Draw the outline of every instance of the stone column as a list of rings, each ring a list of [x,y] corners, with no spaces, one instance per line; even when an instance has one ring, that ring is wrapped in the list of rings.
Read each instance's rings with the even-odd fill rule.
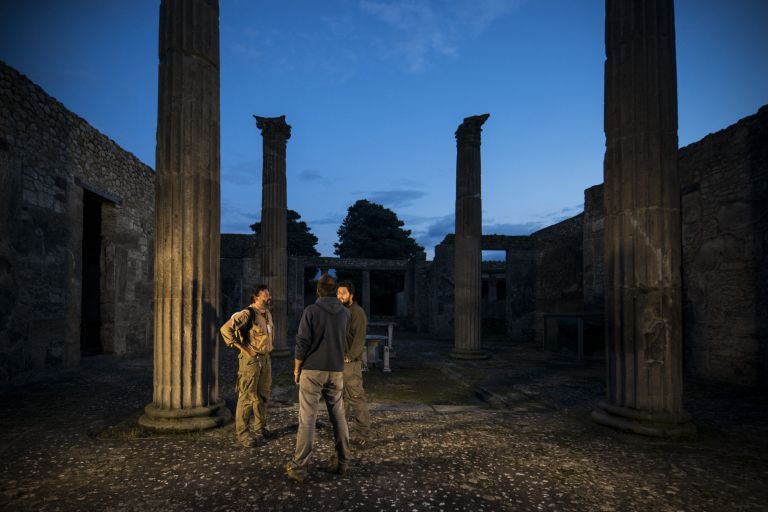
[[[460,359],[480,359],[488,356],[481,348],[481,272],[482,252],[481,248],[482,226],[481,199],[481,170],[480,147],[482,126],[490,114],[466,117],[455,133],[457,145],[455,233],[454,288],[454,348],[450,356]]]
[[[286,173],[286,144],[291,134],[291,127],[285,122],[285,116],[270,118],[254,116],[262,133],[263,141],[262,211],[261,216],[261,251],[262,279],[270,289],[273,304],[272,312],[275,329],[273,356],[287,356],[290,352],[287,346],[287,196]]]
[[[606,0],[605,114],[606,152],[604,166],[606,305],[607,377],[607,399],[599,403],[591,416],[599,423],[641,434],[663,436],[691,432],[693,427],[682,406],[681,240],[681,228],[677,156],[677,99],[673,0]]]
[[[371,297],[370,274],[370,270],[362,270],[362,306],[368,317],[370,320],[371,314]]]
[[[219,396],[218,374],[219,280],[220,252],[219,85],[219,8],[216,0],[162,0],[160,9],[159,82],[155,189],[156,193],[156,210],[154,334],[154,386],[153,401],[138,422],[149,427],[182,431],[204,429],[221,425],[231,415]]]

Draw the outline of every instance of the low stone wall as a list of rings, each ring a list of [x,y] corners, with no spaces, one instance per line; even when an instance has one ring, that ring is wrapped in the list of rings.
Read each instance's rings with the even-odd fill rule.
[[[84,199],[94,198],[101,216],[100,275],[100,339],[102,352],[118,354],[151,350],[152,337],[154,202],[154,173],[150,168],[77,116],[16,70],[0,62],[0,226],[0,290],[0,383],[7,383],[24,372],[79,364],[81,353],[81,328],[83,269]]]

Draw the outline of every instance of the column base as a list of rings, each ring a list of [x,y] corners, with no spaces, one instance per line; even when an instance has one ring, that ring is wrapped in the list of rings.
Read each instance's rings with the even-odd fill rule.
[[[463,360],[479,360],[488,359],[490,356],[490,354],[480,349],[460,349],[454,348],[449,354],[451,358]]]
[[[182,409],[163,409],[156,407],[153,402],[145,407],[145,413],[138,420],[139,424],[145,427],[161,430],[181,432],[187,432],[211,429],[221,426],[231,418],[231,413],[223,401],[211,406]]]
[[[622,407],[610,404],[604,401],[600,401],[592,412],[592,419],[597,423],[620,430],[653,437],[675,437],[694,434],[696,430],[689,414],[682,412],[677,414],[669,413],[644,411]]]

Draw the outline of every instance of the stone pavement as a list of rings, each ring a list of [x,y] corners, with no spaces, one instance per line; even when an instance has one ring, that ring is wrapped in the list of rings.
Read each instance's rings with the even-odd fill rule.
[[[277,434],[265,448],[245,449],[234,442],[232,423],[220,429],[192,434],[159,434],[139,427],[135,421],[151,398],[151,358],[98,356],[85,359],[81,368],[52,375],[0,392],[0,510],[144,510],[334,510],[436,511],[471,510],[697,511],[765,510],[768,499],[768,409],[764,390],[686,382],[686,408],[696,419],[698,434],[681,440],[650,439],[616,432],[592,423],[588,416],[593,403],[604,395],[602,361],[576,361],[564,355],[542,354],[534,345],[511,345],[503,340],[483,341],[494,357],[485,361],[454,361],[447,356],[453,345],[397,332],[393,373],[367,372],[366,385],[371,399],[375,438],[371,447],[358,453],[350,473],[342,477],[323,472],[319,466],[332,452],[332,437],[329,426],[319,429],[310,477],[303,485],[286,480],[282,468],[293,451],[296,424],[295,389],[290,380],[290,359],[275,360],[271,427]],[[230,406],[234,406],[235,353],[222,350],[222,391]]]

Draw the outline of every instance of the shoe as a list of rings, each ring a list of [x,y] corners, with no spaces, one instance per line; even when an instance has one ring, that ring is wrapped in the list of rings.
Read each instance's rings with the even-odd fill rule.
[[[368,447],[369,445],[368,439],[363,437],[355,437],[350,439],[350,443],[355,447],[359,449],[364,449]]]
[[[292,466],[291,462],[288,462],[285,467],[286,473],[287,478],[294,481],[301,483],[305,480],[307,474],[303,471],[294,469]]]
[[[257,436],[253,437],[250,437],[240,443],[245,447],[248,448],[254,448],[261,447],[267,444],[266,439],[262,436]]]
[[[266,439],[270,439],[274,436],[274,432],[270,430],[265,427],[264,426],[261,430],[261,436],[262,436]]]
[[[348,465],[346,462],[340,463],[337,455],[333,455],[327,462],[325,468],[326,471],[333,474],[344,475],[348,472]]]

